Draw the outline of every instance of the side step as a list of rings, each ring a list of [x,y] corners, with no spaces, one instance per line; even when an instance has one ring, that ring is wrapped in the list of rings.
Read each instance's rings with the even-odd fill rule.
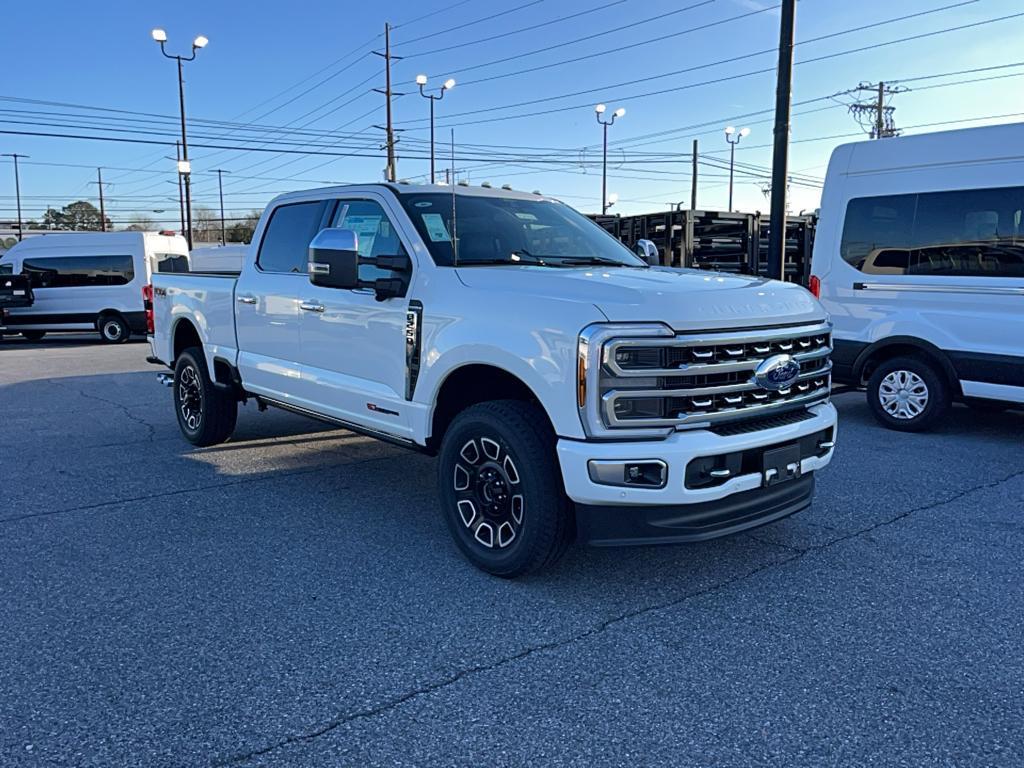
[[[174,373],[157,373],[157,378],[160,383],[166,387],[171,388],[173,387],[174,379]]]

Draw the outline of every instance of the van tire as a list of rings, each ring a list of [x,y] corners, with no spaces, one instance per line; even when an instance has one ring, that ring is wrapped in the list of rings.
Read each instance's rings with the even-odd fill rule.
[[[215,386],[209,375],[204,354],[200,347],[190,347],[179,355],[175,365],[173,388],[174,407],[180,429],[185,438],[194,445],[202,447],[215,445],[226,441],[232,434],[236,425],[238,405],[237,399],[229,392]]]
[[[500,400],[475,404],[456,416],[442,439],[438,464],[438,476],[443,515],[453,538],[463,555],[481,570],[503,578],[512,578],[544,569],[563,556],[575,533],[573,506],[565,493],[555,447],[555,434],[543,410],[534,403],[516,400]]]
[[[37,342],[41,340],[45,337],[46,333],[45,331],[33,330],[28,330],[26,331],[20,331],[21,335],[27,340],[31,342]]]
[[[931,362],[918,357],[907,356],[893,358],[880,363],[870,376],[867,386],[867,400],[874,416],[884,426],[897,431],[918,432],[929,429],[945,416],[951,404],[951,390],[947,379]]]
[[[118,344],[127,342],[131,334],[129,325],[121,315],[116,313],[109,313],[100,316],[97,322],[97,329],[101,338],[105,343],[114,344]]]

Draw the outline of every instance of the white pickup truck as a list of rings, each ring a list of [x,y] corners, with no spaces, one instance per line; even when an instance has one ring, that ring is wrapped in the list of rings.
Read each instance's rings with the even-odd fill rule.
[[[152,362],[167,365],[178,423],[187,440],[204,447],[230,438],[240,400],[283,408],[436,455],[442,511],[456,543],[469,560],[488,572],[510,578],[551,564],[573,539],[601,545],[700,541],[761,526],[809,506],[816,472],[832,460],[837,415],[830,401],[831,337],[827,315],[811,294],[799,286],[743,276],[653,267],[567,205],[544,196],[489,188],[371,184],[289,193],[273,200],[261,218],[240,275],[155,274],[149,290]]]

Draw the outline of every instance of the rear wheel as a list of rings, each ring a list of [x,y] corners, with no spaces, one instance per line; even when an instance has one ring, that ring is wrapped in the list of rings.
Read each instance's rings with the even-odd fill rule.
[[[879,422],[890,429],[914,432],[929,429],[948,412],[951,401],[950,388],[945,378],[931,363],[917,357],[898,357],[881,363],[872,374],[867,384],[867,399],[874,415]]]
[[[234,430],[237,419],[237,401],[231,392],[216,387],[210,377],[207,368],[205,358],[200,348],[192,347],[181,353],[175,365],[174,386],[174,405],[180,429],[187,440],[197,446],[208,446],[221,443],[228,439]]]
[[[130,329],[124,318],[118,314],[108,314],[100,317],[97,323],[97,327],[99,331],[101,338],[104,342],[114,344],[126,342],[130,336]]]
[[[39,341],[45,337],[46,333],[45,331],[33,330],[28,330],[24,331],[21,331],[21,335],[27,340],[33,342]]]
[[[556,561],[569,545],[574,531],[572,505],[564,491],[555,449],[555,436],[544,412],[536,405],[521,401],[503,400],[474,405],[456,417],[442,440],[438,468],[444,518],[459,549],[476,566],[487,572],[507,579],[540,570]]]

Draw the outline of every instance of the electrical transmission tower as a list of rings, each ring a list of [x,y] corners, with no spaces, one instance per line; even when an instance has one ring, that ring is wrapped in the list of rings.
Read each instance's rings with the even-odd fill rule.
[[[907,90],[907,88],[888,86],[880,80],[877,84],[863,83],[843,94],[859,96],[866,93],[871,96],[847,105],[850,112],[861,126],[874,139],[898,136],[899,132],[895,125],[895,107],[890,104],[892,97]]]

